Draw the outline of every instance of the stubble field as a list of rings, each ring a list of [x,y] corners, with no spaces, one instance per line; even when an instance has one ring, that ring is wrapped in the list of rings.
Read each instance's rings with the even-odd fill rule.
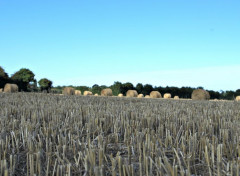
[[[65,96],[46,94],[28,93],[2,94],[0,96],[0,175],[55,175],[59,176],[72,175],[112,175],[116,176],[135,175],[172,175],[239,175],[240,165],[240,103],[232,101],[199,101],[132,98],[82,96]]]

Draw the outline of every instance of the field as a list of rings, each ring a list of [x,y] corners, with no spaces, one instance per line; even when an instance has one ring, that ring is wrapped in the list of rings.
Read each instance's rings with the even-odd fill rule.
[[[240,175],[240,103],[232,101],[223,102],[213,101],[198,101],[130,98],[82,96],[64,96],[47,94],[27,93],[5,94],[1,93],[0,99],[0,175],[55,175],[59,176],[72,175],[111,175],[115,176],[136,175],[169,175],[173,176],[178,175]]]

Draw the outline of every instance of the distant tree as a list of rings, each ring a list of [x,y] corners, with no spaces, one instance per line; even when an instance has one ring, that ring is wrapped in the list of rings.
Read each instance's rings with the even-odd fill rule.
[[[133,84],[129,82],[122,84],[121,90],[120,90],[122,94],[126,95],[126,92],[129,90],[133,90],[134,88]]]
[[[28,91],[35,92],[37,92],[39,90],[37,85],[37,81],[35,78],[34,81],[30,82],[28,86]]]
[[[206,90],[209,92],[211,100],[212,99],[220,99],[220,93],[212,90]]]
[[[224,93],[223,91],[222,97],[223,95],[223,99],[232,100],[236,99],[235,98],[235,94],[237,94],[233,91],[225,91]]]
[[[94,84],[92,87],[92,88],[99,87],[101,87],[97,84]]]
[[[167,85],[166,89],[166,93],[171,93],[172,97],[177,96],[179,96],[180,90],[178,87],[168,87]]]
[[[142,83],[138,83],[136,86],[136,89],[139,94],[141,94],[143,91],[143,84]]]
[[[85,86],[79,86],[75,87],[76,90],[80,90],[82,93],[82,95],[84,91],[89,91],[91,89],[89,87]]]
[[[9,78],[8,75],[2,67],[0,65],[0,77],[3,78]]]
[[[98,84],[94,84],[92,87],[92,90],[91,90],[93,94],[97,94],[95,93],[100,94],[102,89]]]
[[[63,87],[58,85],[59,86],[53,87],[51,89],[51,93],[57,94],[61,94],[63,90]]]
[[[115,81],[117,82],[113,82],[115,83],[109,87],[113,90],[112,91],[114,96],[117,96],[120,92],[121,94],[121,89],[123,85],[122,84],[121,82]]]
[[[2,88],[6,85],[5,84],[9,82],[9,78],[8,75],[2,67],[0,65],[0,88]]]
[[[235,96],[240,96],[240,89],[237,89],[236,92]]]
[[[166,86],[164,93],[172,93],[171,90],[172,92],[171,87]]]
[[[29,89],[30,83],[34,83],[36,80],[34,78],[35,75],[34,74],[31,70],[24,68],[21,69],[12,75],[11,79],[12,79],[14,83],[18,84],[19,88],[19,90],[24,91],[29,91]]]
[[[149,95],[151,91],[153,91],[154,90],[152,85],[148,84],[145,84],[143,87],[143,91],[141,92],[145,95]]]
[[[164,87],[158,86],[160,87],[156,87],[155,90],[161,92],[159,93],[164,94],[166,91]]]
[[[187,87],[181,87],[180,89],[180,93],[179,97],[184,98],[191,98],[191,95],[194,89],[195,88]]]
[[[107,88],[109,88],[105,85],[101,85],[100,88],[101,86],[101,90]]]
[[[52,87],[52,83],[54,83],[52,81],[46,78],[43,78],[39,80],[38,83],[40,87],[40,90],[43,91],[47,91],[49,93]]]

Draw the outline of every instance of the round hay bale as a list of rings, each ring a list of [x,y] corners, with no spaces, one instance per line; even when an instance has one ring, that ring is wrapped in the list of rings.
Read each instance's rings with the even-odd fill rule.
[[[100,96],[97,94],[97,93],[93,95],[95,96]]]
[[[4,92],[9,93],[19,92],[18,91],[18,86],[16,84],[12,84],[6,83],[8,84],[5,84],[4,88]]]
[[[142,94],[140,94],[136,97],[139,98],[143,98],[145,96]]]
[[[210,95],[209,92],[205,91],[207,90],[199,89],[197,89],[193,91],[191,96],[192,100],[209,100],[210,99]]]
[[[180,100],[179,96],[174,96],[174,99],[178,100],[179,98]]]
[[[171,94],[169,93],[165,93],[164,95],[164,99],[170,99],[171,98]]]
[[[75,89],[71,87],[66,87],[64,88],[62,93],[65,95],[74,95],[75,93]]]
[[[205,90],[205,94],[206,94],[208,101],[210,99],[210,95],[208,91]]]
[[[150,96],[150,98],[162,98],[162,96],[160,92],[158,91],[151,91]]]
[[[86,96],[93,95],[91,91],[84,91],[84,96]]]
[[[146,95],[145,98],[152,98],[148,95]]]
[[[123,94],[121,92],[119,95],[118,93],[118,97],[123,97]]]
[[[236,101],[240,101],[240,96],[237,96],[236,99]]]
[[[75,90],[75,95],[81,95],[81,91],[79,90]]]
[[[112,90],[110,88],[106,88],[107,89],[103,89],[101,92],[101,96],[112,96],[113,94],[112,95]]]
[[[135,90],[128,90],[126,94],[126,97],[137,97],[138,95],[137,91]]]

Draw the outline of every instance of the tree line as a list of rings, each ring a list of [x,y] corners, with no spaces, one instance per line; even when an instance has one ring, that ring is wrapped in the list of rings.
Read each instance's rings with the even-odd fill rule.
[[[124,96],[128,90],[136,90],[140,94],[149,95],[151,91],[158,91],[162,94],[171,93],[172,97],[177,96],[181,98],[191,98],[191,95],[194,89],[203,89],[203,87],[199,87],[195,88],[191,87],[174,87],[165,86],[167,87],[157,86],[153,86],[150,84],[145,84],[139,83],[135,86],[129,82],[123,83],[116,81],[110,86],[94,84],[92,87],[84,86],[68,86],[74,88],[83,92],[87,90],[92,92],[94,94],[100,94],[102,89],[111,88],[113,92],[113,95],[117,96],[121,92]],[[47,78],[43,78],[38,81],[35,78],[35,74],[30,70],[26,68],[23,68],[16,72],[10,77],[0,65],[0,88],[3,88],[6,83],[14,83],[18,85],[20,91],[33,92],[42,92],[61,93],[65,86],[60,86],[54,87],[52,86],[53,82]],[[240,89],[234,91],[219,91],[221,92],[210,90],[206,90],[210,93],[211,99],[224,99],[233,100],[236,96],[240,95]]]
[[[19,91],[31,92],[35,92],[42,91],[50,92],[52,87],[52,81],[46,78],[43,78],[38,81],[35,79],[35,74],[30,70],[26,68],[23,68],[16,72],[10,77],[0,65],[0,88],[4,88],[4,87],[6,83],[13,83],[18,85]],[[39,85],[39,87],[37,86]],[[38,85],[37,84],[38,82]]]
[[[147,84],[143,85],[142,83],[138,83],[135,87],[131,82],[123,83],[117,81],[112,84],[110,86],[94,84],[92,87],[84,86],[69,86],[75,88],[76,90],[80,90],[83,92],[86,90],[90,91],[94,94],[100,94],[101,90],[107,88],[111,88],[113,93],[113,95],[117,96],[121,92],[124,96],[128,90],[136,90],[139,94],[148,95],[149,95],[151,91],[159,91],[162,95],[166,93],[169,93],[173,96],[171,97],[178,96],[181,98],[191,98],[191,95],[194,89],[203,89],[203,87],[199,87],[195,88],[191,87],[180,87],[182,88],[172,86],[174,87],[165,86],[167,87],[157,86],[152,86],[151,84]],[[240,89],[239,89],[235,91],[221,91],[221,92],[210,90],[206,90],[210,93],[211,99],[224,99],[231,100],[235,99],[236,96],[240,95]],[[67,86],[58,86],[53,89],[56,92],[60,93],[62,89]]]

